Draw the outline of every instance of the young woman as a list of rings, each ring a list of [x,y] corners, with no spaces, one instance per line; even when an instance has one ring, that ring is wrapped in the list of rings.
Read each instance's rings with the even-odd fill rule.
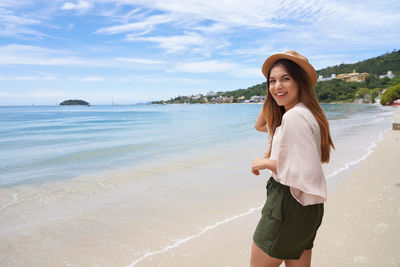
[[[256,121],[255,128],[260,131],[269,133],[270,141],[270,147],[264,158],[255,157],[252,163],[252,173],[259,175],[261,170],[267,169],[271,171],[272,175],[267,184],[267,199],[262,211],[262,216],[256,228],[253,238],[251,257],[251,267],[267,266],[269,267],[278,266],[284,261],[286,267],[299,266],[311,266],[311,251],[317,231],[322,221],[324,207],[323,203],[327,197],[325,176],[321,164],[329,161],[330,151],[334,146],[330,135],[328,122],[318,101],[313,88],[317,82],[317,75],[315,70],[305,57],[294,51],[289,51],[273,55],[266,60],[261,70],[267,79],[267,97]]]

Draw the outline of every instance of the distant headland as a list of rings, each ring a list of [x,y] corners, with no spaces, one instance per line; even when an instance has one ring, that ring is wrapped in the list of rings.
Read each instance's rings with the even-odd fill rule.
[[[67,100],[62,102],[58,105],[82,105],[89,106],[91,105],[87,102],[82,100]]]
[[[317,70],[318,82],[314,88],[319,101],[322,103],[380,103],[383,105],[392,105],[396,99],[400,99],[400,49],[377,57],[350,64],[342,64]],[[211,91],[205,95],[201,94],[175,97],[168,100],[153,101],[152,104],[201,104],[234,103],[263,103],[265,100],[267,83],[264,82],[244,89],[239,89],[232,91],[221,91],[217,92]]]

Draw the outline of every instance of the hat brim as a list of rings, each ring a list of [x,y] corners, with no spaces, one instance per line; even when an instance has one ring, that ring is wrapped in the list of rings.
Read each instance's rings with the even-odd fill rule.
[[[294,62],[302,68],[306,73],[313,87],[314,86],[315,86],[317,82],[317,74],[313,66],[307,61],[291,55],[289,54],[283,53],[279,53],[271,56],[265,61],[262,67],[262,72],[264,76],[268,79],[268,74],[272,65],[278,60],[282,59],[286,59],[290,60]]]

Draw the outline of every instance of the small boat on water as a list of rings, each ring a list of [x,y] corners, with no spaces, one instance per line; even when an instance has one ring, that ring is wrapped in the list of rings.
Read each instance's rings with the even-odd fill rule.
[[[396,99],[395,101],[394,99],[393,105],[400,105],[400,99]]]

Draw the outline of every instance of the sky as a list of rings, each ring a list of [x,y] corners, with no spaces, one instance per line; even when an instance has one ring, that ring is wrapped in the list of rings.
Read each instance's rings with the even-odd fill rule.
[[[400,0],[334,1],[330,0],[306,1],[278,0],[142,0],[96,0],[50,1],[0,0],[0,105],[54,105],[68,99],[81,99],[93,104],[131,104],[156,100],[166,100],[181,95],[205,94],[210,91],[229,91],[252,86],[264,82],[261,67],[266,58],[275,53],[294,50],[307,57],[316,70],[342,63],[352,63],[384,54],[400,48]]]

